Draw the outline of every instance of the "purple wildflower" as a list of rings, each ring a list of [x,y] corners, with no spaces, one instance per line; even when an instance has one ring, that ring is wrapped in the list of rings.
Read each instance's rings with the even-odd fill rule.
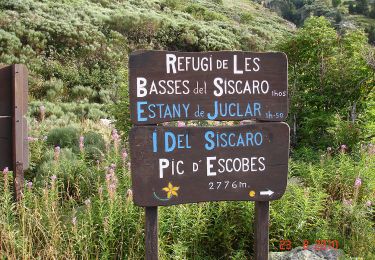
[[[82,153],[84,149],[84,136],[80,136],[79,141],[79,148]]]
[[[344,144],[343,143],[340,147],[340,151],[344,153],[347,151],[348,147]]]
[[[127,202],[128,202],[132,201],[133,197],[133,194],[132,189],[128,189],[126,194]]]
[[[126,151],[123,151],[122,154],[122,160],[125,161],[127,159],[128,155]]]
[[[28,138],[28,142],[33,142],[38,140],[38,138],[36,138],[29,136]]]
[[[44,105],[41,105],[39,108],[40,118],[42,122],[45,118],[45,113],[46,109]]]
[[[362,185],[362,181],[361,178],[357,177],[354,184],[354,187],[358,188]]]
[[[57,176],[55,175],[53,175],[50,177],[52,181],[53,183],[57,178]]]
[[[7,175],[9,172],[9,168],[7,167],[6,166],[3,170],[3,175]]]
[[[119,139],[119,135],[116,129],[113,129],[112,132],[112,138],[114,141],[118,141]]]
[[[112,175],[113,175],[115,171],[114,168],[110,167],[108,170],[108,173]]]
[[[75,226],[77,222],[77,218],[75,216],[74,218],[73,216],[72,221],[73,226]]]
[[[57,161],[58,160],[60,155],[61,149],[59,146],[56,146],[54,149],[54,159]]]
[[[84,202],[87,207],[89,207],[91,204],[91,200],[90,199],[86,199]]]

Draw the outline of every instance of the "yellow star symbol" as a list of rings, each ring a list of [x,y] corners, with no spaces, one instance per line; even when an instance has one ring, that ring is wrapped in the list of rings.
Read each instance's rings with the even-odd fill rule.
[[[167,197],[170,198],[171,198],[172,194],[174,196],[178,196],[177,190],[178,192],[179,188],[178,186],[173,186],[170,181],[168,184],[168,187],[165,187],[161,190],[165,190],[163,191],[167,192]]]

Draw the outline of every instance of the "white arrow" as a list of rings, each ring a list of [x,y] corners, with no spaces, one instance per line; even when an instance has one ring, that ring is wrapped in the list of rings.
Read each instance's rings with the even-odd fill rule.
[[[266,195],[271,196],[274,192],[273,191],[268,189],[267,191],[260,191],[260,195]]]

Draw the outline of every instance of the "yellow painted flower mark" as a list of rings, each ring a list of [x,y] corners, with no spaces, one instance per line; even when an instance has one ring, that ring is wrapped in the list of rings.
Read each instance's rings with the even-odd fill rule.
[[[173,196],[178,196],[177,190],[178,192],[179,188],[178,186],[174,186],[169,182],[167,187],[165,187],[161,190],[165,190],[163,191],[167,192],[167,197],[170,198]]]
[[[249,196],[252,197],[254,197],[256,193],[254,192],[256,191],[252,190],[249,192]]]

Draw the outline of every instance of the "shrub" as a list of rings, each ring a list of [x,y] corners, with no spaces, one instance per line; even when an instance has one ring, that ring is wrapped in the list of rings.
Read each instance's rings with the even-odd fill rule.
[[[185,8],[185,12],[189,13],[195,17],[197,19],[203,20],[205,21],[222,20],[226,20],[225,16],[224,16],[219,13],[217,13],[208,9],[201,5],[195,4],[191,4]]]
[[[254,18],[252,14],[250,13],[245,12],[241,14],[240,19],[241,23],[247,23],[251,22]]]
[[[103,158],[106,147],[106,145],[103,137],[101,134],[91,131],[88,132],[84,134],[85,155],[89,158],[93,160],[98,160]]]
[[[67,148],[78,149],[79,143],[79,130],[75,128],[71,127],[65,127],[61,128],[56,128],[51,130],[48,134],[47,138],[47,142],[49,145],[58,146],[62,148],[69,147]]]

